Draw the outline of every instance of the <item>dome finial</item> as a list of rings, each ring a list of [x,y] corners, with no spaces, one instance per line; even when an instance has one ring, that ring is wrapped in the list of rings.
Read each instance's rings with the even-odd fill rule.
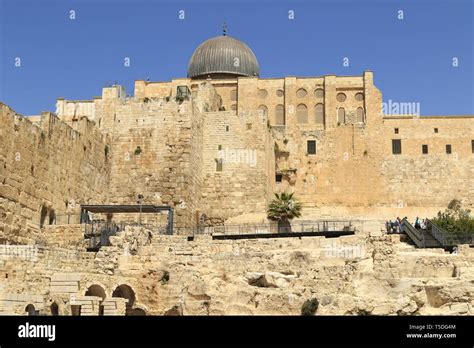
[[[223,36],[226,36],[227,32],[227,26],[226,22],[224,22],[222,28],[223,32]]]

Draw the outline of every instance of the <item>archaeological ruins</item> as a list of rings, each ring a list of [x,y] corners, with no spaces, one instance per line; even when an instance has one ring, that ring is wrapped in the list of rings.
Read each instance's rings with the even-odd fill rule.
[[[190,60],[187,77],[166,82],[136,81],[132,95],[119,85],[108,86],[90,100],[57,99],[56,110],[26,117],[16,113],[11,106],[0,104],[0,315],[232,315],[237,314],[300,315],[304,302],[315,298],[320,303],[316,315],[474,315],[474,249],[467,243],[448,248],[439,239],[435,248],[416,243],[417,231],[407,222],[405,234],[387,234],[385,222],[398,216],[413,222],[416,216],[432,218],[455,198],[467,209],[474,209],[474,115],[443,116],[393,115],[382,113],[382,94],[374,84],[374,74],[367,70],[360,76],[342,76],[259,78],[259,63],[248,45],[230,36],[224,35],[209,39],[197,47]],[[267,217],[267,206],[276,192],[292,192],[303,206],[302,217],[292,220],[293,235],[278,235]]]

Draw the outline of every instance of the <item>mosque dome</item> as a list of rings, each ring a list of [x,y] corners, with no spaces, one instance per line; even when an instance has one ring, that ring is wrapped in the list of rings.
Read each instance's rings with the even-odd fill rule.
[[[257,59],[254,53],[245,43],[227,35],[221,35],[207,40],[198,46],[194,52],[189,62],[188,69],[188,77],[193,78],[206,78],[209,76],[217,78],[225,78],[241,76],[259,76],[259,67]]]

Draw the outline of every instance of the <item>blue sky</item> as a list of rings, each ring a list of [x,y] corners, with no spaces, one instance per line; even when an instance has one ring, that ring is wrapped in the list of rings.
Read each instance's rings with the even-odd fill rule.
[[[197,45],[208,38],[221,34],[221,24],[227,21],[229,34],[247,43],[258,57],[262,77],[341,75],[360,75],[365,70],[373,70],[375,83],[382,91],[384,101],[420,102],[422,115],[474,114],[473,67],[473,0],[364,0],[360,1],[338,0],[211,0],[75,0],[0,0],[0,99],[25,116],[55,109],[55,98],[86,99],[101,95],[101,87],[114,82],[123,84],[129,94],[133,94],[134,80],[149,78],[153,81],[165,81],[178,77],[185,77],[188,61]],[[131,67],[124,67],[124,57],[130,57]],[[69,19],[69,10],[76,11],[76,20]],[[185,20],[179,20],[179,10],[185,10]],[[398,10],[404,10],[404,20],[398,20]],[[453,56],[458,58],[459,67],[452,67]],[[342,66],[344,56],[349,58],[349,67]],[[17,56],[21,59],[21,67],[14,67]],[[288,19],[289,10],[294,10],[295,19]]]

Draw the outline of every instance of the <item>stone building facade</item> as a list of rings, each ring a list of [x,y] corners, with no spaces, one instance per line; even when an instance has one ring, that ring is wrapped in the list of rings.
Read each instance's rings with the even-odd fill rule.
[[[474,207],[474,115],[456,116],[383,115],[381,93],[374,84],[373,73],[368,70],[359,76],[260,78],[257,58],[245,44],[223,36],[205,41],[191,59],[187,77],[165,82],[136,81],[132,97],[119,85],[103,88],[101,96],[88,100],[57,99],[56,113],[44,112],[40,116],[24,117],[3,103],[0,107],[0,278],[9,280],[0,282],[0,314],[104,315],[143,314],[299,314],[303,302],[316,296],[320,301],[322,314],[473,314],[473,252],[463,245],[457,255],[438,250],[417,250],[392,236],[380,234],[382,220],[399,216],[432,216],[456,198],[467,208]],[[128,227],[97,252],[86,252],[83,226],[78,223],[81,204],[135,204],[140,194],[145,204],[172,206],[175,213],[175,228],[242,223],[266,223],[266,207],[275,192],[291,191],[303,203],[303,220],[338,219],[359,220],[355,236],[340,237],[338,246],[323,237],[242,241],[216,241],[203,234],[190,243],[185,236],[153,236],[143,227]],[[360,253],[354,257],[336,257],[327,250],[348,250],[355,247]],[[143,222],[163,223],[162,216],[155,219]]]
[[[258,62],[249,48],[243,43],[227,42],[226,36],[206,41],[199,49],[199,59],[207,55],[211,62],[190,61],[190,69],[199,69],[199,75],[165,82],[136,81],[133,96],[127,95],[122,85],[103,88],[101,97],[79,101],[58,99],[56,113],[46,113],[30,119],[20,116],[4,104],[1,109],[1,213],[3,218],[0,227],[5,236],[11,230],[18,232],[27,223],[42,225],[52,210],[57,216],[78,215],[79,204],[134,204],[138,194],[142,194],[146,203],[172,206],[176,213],[176,226],[195,226],[205,218],[213,222],[264,222],[266,205],[274,192],[291,191],[303,203],[306,218],[355,216],[368,217],[377,214],[382,217],[420,213],[432,216],[454,198],[461,200],[465,206],[472,207],[474,200],[474,119],[472,115],[447,117],[382,114],[382,95],[373,83],[373,72],[367,71],[361,76],[286,77],[265,79],[258,77]],[[229,45],[246,65],[241,68],[219,51],[222,45]],[[223,67],[229,59],[230,68]]]

